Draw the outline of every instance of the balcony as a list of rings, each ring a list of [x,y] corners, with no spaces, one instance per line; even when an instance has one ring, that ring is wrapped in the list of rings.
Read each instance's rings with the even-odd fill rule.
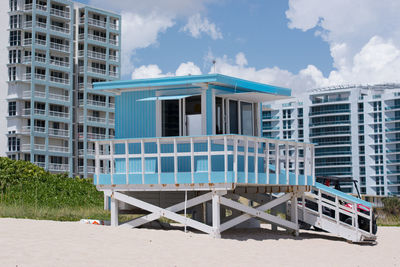
[[[114,138],[114,136],[110,135],[108,138],[105,134],[93,133],[88,132],[87,135],[87,139],[103,139]],[[85,139],[84,138],[84,134],[83,132],[79,132],[78,134],[78,138],[81,140]]]
[[[36,22],[36,26],[39,28],[46,30],[47,28],[47,24],[42,22]]]
[[[71,46],[62,44],[51,42],[50,43],[50,48],[58,51],[63,52],[69,53],[70,51],[70,47]]]
[[[106,124],[107,122],[106,118],[102,117],[96,117],[90,116],[86,116],[86,120],[89,122],[93,122],[97,123]],[[84,116],[80,116],[79,118],[79,122],[84,122]]]
[[[110,28],[114,30],[118,30],[118,25],[114,23],[110,23]]]
[[[62,146],[58,146],[50,145],[48,147],[48,151],[50,152],[65,153],[69,153],[69,147]]]
[[[70,13],[71,12],[58,9],[52,8],[50,10],[50,14],[56,16],[63,18],[69,19],[70,17]]]
[[[278,120],[279,118],[279,116],[263,116],[262,119],[265,120]]]
[[[79,83],[78,86],[79,91],[83,91],[85,90],[85,87],[83,83]],[[93,85],[91,83],[87,83],[87,87],[86,88],[89,89],[93,89]]]
[[[398,127],[396,128],[387,129],[384,131],[389,132],[395,132],[400,131],[400,127]]]
[[[34,111],[34,115],[45,115],[46,112],[45,109],[39,109],[35,108]],[[24,109],[23,110],[23,115],[31,115],[31,108],[26,108]]]
[[[118,62],[118,57],[114,55],[109,55],[109,60],[111,61]]]
[[[311,124],[308,126],[312,127],[323,126],[329,125],[344,124],[350,124],[352,123],[348,120],[343,120],[345,121],[325,121],[313,123],[309,123]]]
[[[385,110],[391,110],[396,109],[400,109],[400,105],[397,105],[393,106],[385,107]]]
[[[111,45],[118,46],[118,40],[114,39],[109,39],[109,42]]]
[[[53,163],[49,163],[48,165],[48,169],[49,171],[62,172],[68,172],[69,170],[69,164],[61,164]]]
[[[88,39],[99,42],[106,43],[107,41],[108,40],[104,37],[99,36],[91,34],[86,35],[88,36]]]
[[[109,76],[114,77],[118,77],[118,72],[110,71],[109,72]]]
[[[43,46],[46,46],[46,40],[39,39],[35,39],[35,44]]]
[[[26,46],[32,45],[32,38],[25,38],[23,41],[23,45]]]
[[[34,164],[38,166],[38,167],[45,168],[45,162],[34,162]]]
[[[99,20],[91,18],[88,18],[87,21],[88,21],[88,25],[94,26],[102,28],[106,28],[106,22]],[[81,21],[82,23],[82,20]]]
[[[47,11],[47,6],[45,5],[36,4],[35,6],[37,10],[43,11]],[[25,4],[24,7],[24,11],[32,11],[33,7],[33,4]]]
[[[93,51],[88,50],[87,52],[87,56],[90,58],[101,60],[106,60],[106,54]]]
[[[25,21],[23,25],[24,28],[32,28],[32,23],[33,25],[32,21]]]
[[[69,62],[67,61],[63,61],[52,59],[50,59],[50,64],[56,66],[69,68],[70,66]]]
[[[51,109],[49,112],[49,116],[61,118],[67,118],[68,120],[69,116],[69,113],[65,112],[55,111],[51,111]]]
[[[69,137],[69,131],[64,129],[49,128],[48,131],[50,136],[63,137]]]
[[[55,25],[51,25],[50,28],[52,31],[59,32],[65,34],[70,34],[70,30],[69,27],[60,27]]]
[[[318,116],[327,114],[331,114],[346,113],[350,113],[350,110],[348,109],[337,109],[335,110],[329,110],[323,111],[311,112],[310,111],[309,116]]]
[[[349,101],[349,100],[348,96],[347,98],[337,97],[333,97],[335,98],[319,99],[314,99],[312,102],[312,104],[320,104],[334,102]]]
[[[267,126],[263,126],[263,130],[278,130],[281,128],[279,127],[275,126],[277,127]]]
[[[55,83],[68,85],[70,84],[70,80],[65,78],[61,78],[53,76],[50,76],[50,81]]]
[[[87,149],[86,151],[86,155],[89,155],[94,156],[95,154],[95,150],[93,149]],[[80,156],[84,155],[85,153],[84,154],[84,149],[79,149],[79,150],[78,152]]]
[[[105,69],[96,68],[92,67],[87,67],[87,70],[88,72],[102,75],[107,75],[107,73]],[[83,71],[83,69],[81,66],[80,69],[81,70],[82,70],[82,71],[80,71],[82,73]]]
[[[310,137],[323,136],[327,136],[344,135],[349,135],[352,133],[349,131],[333,131],[331,132],[322,132],[314,133],[310,133]]]
[[[62,95],[58,94],[50,93],[49,94],[48,98],[54,100],[66,102],[69,102],[69,96]]]
[[[400,119],[400,117],[396,117],[392,118],[386,118],[385,121],[388,122],[395,121],[399,121]]]
[[[91,174],[95,173],[95,166],[88,166],[86,167],[87,173],[91,173]],[[78,172],[82,174],[86,171],[85,170],[84,166],[79,166],[78,168]]]
[[[86,101],[86,105],[100,107],[106,107],[108,106],[106,102],[93,100],[87,99]],[[80,99],[79,102],[79,106],[85,106],[84,100],[82,99]]]

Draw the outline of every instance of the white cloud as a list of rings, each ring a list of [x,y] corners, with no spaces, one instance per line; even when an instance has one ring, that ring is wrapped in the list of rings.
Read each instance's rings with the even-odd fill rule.
[[[138,68],[134,69],[131,76],[132,79],[139,79],[156,78],[168,76],[171,76],[171,74],[163,74],[161,69],[160,69],[158,65],[152,64],[148,65],[145,65],[141,66]]]
[[[192,62],[189,62],[185,63],[181,63],[175,73],[176,76],[193,75],[201,75],[202,73],[199,67],[197,66]]]
[[[355,0],[351,1],[343,0],[320,1],[316,0],[289,0],[289,8],[285,14],[289,20],[289,28],[306,31],[315,29],[316,34],[321,36],[329,44],[335,70],[329,73],[328,77],[321,80],[322,84],[359,83],[399,82],[399,75],[394,71],[400,67],[400,28],[400,17],[397,12],[400,8],[400,1],[390,0]]]
[[[195,14],[189,18],[187,23],[181,30],[188,33],[193,37],[196,38],[200,38],[202,34],[203,33],[210,36],[214,40],[218,39],[222,39],[222,34],[215,24],[210,22],[207,18],[202,18],[200,14]]]

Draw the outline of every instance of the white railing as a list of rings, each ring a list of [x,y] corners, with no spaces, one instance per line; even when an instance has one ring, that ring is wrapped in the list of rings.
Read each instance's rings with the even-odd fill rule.
[[[114,23],[110,23],[110,28],[116,30],[118,30],[118,25]]]
[[[26,134],[27,132],[29,135],[31,127],[29,126],[24,126],[23,125],[22,130],[21,132]]]
[[[69,96],[61,95],[59,94],[49,93],[49,99],[62,101],[67,102],[69,101]]]
[[[40,133],[45,133],[46,130],[45,127],[38,126],[34,126],[34,131]]]
[[[52,76],[50,76],[50,81],[53,82],[62,84],[66,84],[68,85],[70,83],[69,79],[56,77]]]
[[[21,151],[30,151],[31,149],[31,148],[30,144],[22,144],[21,147]]]
[[[86,102],[87,105],[94,106],[103,107],[107,107],[107,103],[105,102],[93,100],[87,99]],[[83,99],[80,99],[79,101],[79,105],[82,106],[86,105],[85,104]]]
[[[22,59],[22,64],[30,64],[32,60],[31,56],[23,56]]]
[[[41,91],[35,91],[34,94],[35,97],[42,98],[46,98],[46,93]]]
[[[43,11],[47,11],[47,6],[45,5],[36,4],[36,9],[39,10]]]
[[[24,7],[24,11],[31,11],[33,7],[33,4],[25,4]]]
[[[95,167],[93,166],[87,166],[86,169],[88,173],[94,173],[95,171]],[[78,168],[78,172],[80,173],[84,173],[85,171],[85,170],[84,166],[79,166]]]
[[[105,28],[106,28],[106,22],[91,18],[88,18],[88,24],[94,26]]]
[[[65,67],[69,68],[70,65],[68,61],[63,61],[52,59],[50,59],[50,64],[53,65],[58,66]]]
[[[83,83],[79,83],[78,85],[78,89],[81,91],[83,91],[85,89],[84,85]],[[90,89],[93,89],[93,84],[89,83],[87,83],[87,87],[85,88]]]
[[[104,69],[97,68],[91,67],[87,67],[87,71],[93,73],[97,74],[106,75],[106,70]]]
[[[24,23],[24,28],[32,28],[32,21],[27,21],[25,22]]]
[[[38,167],[45,168],[45,162],[34,162],[34,164],[38,166]]]
[[[107,136],[105,134],[93,133],[87,133],[87,139],[107,139]],[[78,138],[80,139],[84,139],[84,135],[83,132],[79,132],[78,134]],[[114,137],[110,135],[109,138],[113,138]]]
[[[35,42],[37,45],[46,46],[46,40],[39,39],[35,39]]]
[[[114,109],[115,107],[115,103],[110,102],[109,105],[109,107]]]
[[[34,144],[34,149],[36,150],[45,151],[46,147],[44,144]]]
[[[69,113],[65,112],[53,111],[49,111],[49,116],[56,117],[65,118],[69,118]]]
[[[42,22],[36,22],[36,25],[40,28],[47,29],[47,24]]]
[[[28,45],[32,45],[32,38],[27,38],[23,40],[23,45],[26,45],[24,46]]]
[[[48,129],[49,135],[54,136],[65,137],[69,137],[69,131],[64,129],[60,129],[50,128]]]
[[[86,35],[88,36],[88,39],[100,42],[106,43],[107,41],[108,40],[104,37],[91,34]]]
[[[23,91],[23,95],[22,93],[23,98],[30,98],[31,96],[31,91]]]
[[[26,108],[22,110],[22,114],[25,115],[30,115],[31,113],[31,109],[30,108]]]
[[[70,29],[67,27],[62,27],[54,25],[52,25],[51,24],[50,29],[54,31],[63,33],[68,34],[70,33]]]
[[[201,173],[208,183],[213,183],[215,178],[223,178],[224,182],[242,183],[286,185],[313,185],[315,181],[314,164],[314,145],[289,141],[237,135],[216,135],[212,136],[182,137],[169,137],[134,139],[100,140],[95,142],[96,152],[96,166],[100,166],[100,161],[110,167],[111,183],[113,185],[113,173],[126,174],[128,179],[129,174],[138,172],[137,166],[141,164],[142,167],[139,172],[142,177],[142,183],[144,184],[146,173],[158,174],[158,183],[161,183],[162,169],[155,166],[161,166],[161,159],[165,157],[173,158],[173,163],[167,172],[174,177],[173,183],[178,183],[178,158],[183,157],[188,158],[186,168],[191,175],[191,183],[195,183],[195,174]],[[115,162],[120,162],[125,159],[124,169],[115,170]],[[132,159],[142,161],[130,170],[129,163]],[[136,152],[129,148],[131,144],[137,144],[142,148]],[[125,148],[125,152],[121,154],[115,154],[116,146]],[[212,174],[215,168],[221,169],[217,175]],[[213,160],[217,155],[221,160]],[[147,167],[147,159],[152,162]],[[145,147],[153,148],[146,152]],[[100,174],[100,168],[95,173]],[[283,167],[290,166],[290,170]],[[112,162],[110,165],[106,162]]]
[[[46,80],[46,75],[35,73],[34,77],[36,78],[34,79],[41,80]]]
[[[87,149],[86,151],[86,155],[93,155],[94,157],[95,153],[95,150],[93,149]],[[85,153],[84,154],[84,149],[79,149],[78,153],[80,154],[78,155],[84,155]]]
[[[69,52],[70,50],[70,46],[68,45],[60,44],[52,42],[50,42],[50,48],[56,50],[63,52]]]
[[[109,39],[109,43],[112,45],[113,45],[117,46],[118,44],[118,40],[114,39]]]
[[[109,55],[109,60],[117,62],[118,61],[118,57],[113,55]]]
[[[45,63],[46,61],[46,57],[35,56],[35,61],[41,63]]]
[[[31,73],[25,73],[23,76],[23,80],[28,81],[32,79],[31,77]]]
[[[60,17],[67,18],[71,17],[70,16],[70,12],[69,11],[65,11],[53,8],[50,9],[50,14],[53,15]]]
[[[113,77],[118,77],[118,72],[110,71],[109,70],[109,75]]]
[[[93,122],[105,124],[107,122],[106,118],[102,117],[96,117],[90,116],[86,116],[86,120],[89,122]],[[79,118],[79,122],[84,122],[85,118],[84,116],[80,116]]]
[[[109,119],[109,124],[114,125],[115,123],[115,119]]]
[[[69,171],[69,165],[67,164],[63,164],[49,163],[48,166],[48,170],[53,171],[60,171],[65,172]]]
[[[48,148],[49,151],[52,152],[67,153],[69,153],[69,147],[59,146],[49,145]]]
[[[45,109],[41,109],[35,108],[34,110],[34,114],[39,115],[45,115],[46,111]]]
[[[106,54],[93,51],[87,51],[87,53],[88,57],[101,60],[105,60],[106,58]]]

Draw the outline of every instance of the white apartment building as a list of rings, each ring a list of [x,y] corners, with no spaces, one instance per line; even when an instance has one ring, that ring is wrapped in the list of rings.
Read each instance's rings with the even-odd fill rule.
[[[349,177],[358,181],[361,193],[369,195],[395,195],[400,196],[400,84],[384,84],[380,85],[348,85],[310,90],[302,97],[279,101],[272,103],[265,103],[262,116],[263,126],[263,136],[271,138],[288,139],[303,142],[315,143],[315,170],[317,176],[326,176]],[[352,184],[343,185],[343,191],[356,193]]]

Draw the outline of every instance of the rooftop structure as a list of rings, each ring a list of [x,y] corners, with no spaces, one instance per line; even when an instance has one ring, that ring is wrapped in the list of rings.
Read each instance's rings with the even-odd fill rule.
[[[261,120],[262,102],[283,99],[290,96],[290,90],[217,74],[205,75],[96,83],[93,89],[115,94],[116,110],[115,139],[96,141],[96,172],[94,183],[111,201],[111,225],[118,226],[118,211],[141,213],[145,210],[151,214],[122,224],[126,226],[136,227],[157,219],[162,216],[217,237],[224,231],[254,217],[285,228],[298,234],[300,220],[310,224],[319,226],[353,241],[374,240],[372,208],[369,203],[315,183],[314,164],[314,144],[261,137]],[[322,195],[337,201],[331,219],[323,218],[324,205]],[[287,220],[274,215],[275,207],[287,202],[290,207]],[[353,207],[363,203],[368,211],[363,215],[356,209],[345,212],[339,210],[346,202]],[[249,206],[238,202],[239,196],[255,203]],[[179,215],[180,212],[192,214],[191,218]],[[226,210],[231,210],[232,217],[228,217]],[[359,215],[362,223],[358,225]],[[263,211],[272,210],[270,214]]]

